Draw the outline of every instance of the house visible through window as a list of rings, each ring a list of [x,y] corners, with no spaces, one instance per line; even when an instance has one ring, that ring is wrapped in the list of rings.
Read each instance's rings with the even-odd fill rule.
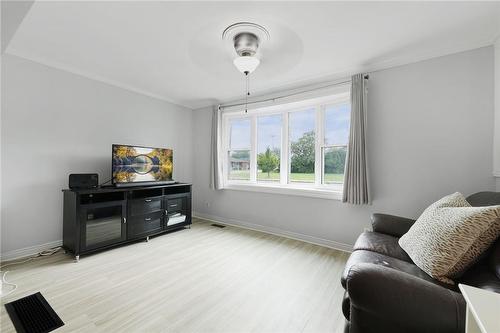
[[[288,188],[306,188],[340,191],[343,183],[349,137],[350,115],[350,98],[348,90],[331,95],[287,104],[251,110],[246,113],[238,111],[223,113],[222,141],[224,146],[225,158],[223,162],[224,180],[226,185],[239,184]]]
[[[250,163],[251,141],[251,126],[250,119],[233,119],[230,123],[230,142],[228,154],[229,158],[229,180],[250,180]]]

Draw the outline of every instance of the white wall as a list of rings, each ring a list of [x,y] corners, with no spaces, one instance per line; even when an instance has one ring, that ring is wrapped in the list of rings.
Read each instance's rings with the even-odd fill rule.
[[[452,191],[460,191],[467,194],[482,190],[493,190],[495,186],[492,169],[494,102],[493,48],[489,47],[378,72],[371,73],[369,84],[369,157],[374,201],[372,206],[350,206],[337,201],[271,194],[233,191],[210,191],[209,186],[209,162],[211,113],[207,108],[193,112],[187,109],[8,55],[2,55],[1,173],[2,177],[2,255],[19,249],[61,240],[62,229],[62,188],[66,187],[68,174],[74,172],[98,172],[102,181],[110,177],[110,147],[113,142],[172,147],[174,151],[174,177],[180,181],[194,181],[194,209],[197,214],[333,245],[351,244],[368,223],[371,212],[384,212],[415,217],[432,201]]]
[[[369,87],[369,112],[368,139],[371,186],[374,200],[371,206],[353,206],[330,200],[229,190],[213,191],[209,189],[209,163],[211,112],[207,109],[195,110],[194,115],[194,153],[196,164],[194,175],[194,209],[198,215],[220,219],[226,222],[245,225],[286,234],[336,246],[353,243],[358,235],[369,223],[369,217],[372,212],[384,212],[415,218],[430,203],[451,192],[458,191],[468,194],[484,190],[495,190],[495,181],[492,175],[493,125],[494,112],[493,69],[493,47],[488,47],[381,71],[370,74]]]
[[[29,11],[35,0],[23,0],[21,1],[1,1],[0,5],[1,11],[1,32],[1,52],[3,53],[12,38],[26,15]]]
[[[98,172],[101,181],[109,179],[111,172],[111,143],[123,143],[174,148],[174,178],[179,181],[191,182],[192,178],[192,110],[114,87],[9,55],[2,55],[2,104],[1,127],[2,179],[2,254],[28,247],[62,240],[62,188],[67,188],[69,173]]]

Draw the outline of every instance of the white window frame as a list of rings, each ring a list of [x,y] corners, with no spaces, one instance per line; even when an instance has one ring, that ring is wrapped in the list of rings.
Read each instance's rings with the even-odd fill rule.
[[[259,108],[250,110],[246,113],[242,110],[222,112],[222,130],[223,162],[223,185],[225,189],[271,193],[286,194],[339,200],[342,198],[343,184],[339,183],[329,184],[323,184],[324,174],[323,158],[322,153],[327,148],[340,145],[325,144],[325,107],[350,103],[349,91],[345,88],[331,95],[290,103]],[[315,107],[315,183],[289,183],[290,166],[289,113],[302,111]],[[257,120],[259,116],[282,115],[281,151],[280,162],[280,182],[257,182],[257,175]],[[243,118],[251,118],[250,175],[250,180],[232,180],[228,178],[229,173],[230,129],[230,120]]]
[[[350,100],[346,100],[348,101],[343,101],[332,104],[327,104],[321,105],[320,118],[321,116],[321,125],[319,131],[321,131],[320,141],[317,146],[319,147],[319,155],[320,160],[319,162],[321,166],[320,183],[321,186],[335,186],[335,184],[343,184],[339,182],[335,182],[328,184],[324,184],[325,179],[324,164],[324,152],[329,148],[343,148],[348,149],[348,142],[344,145],[338,144],[327,144],[325,139],[325,131],[326,125],[325,118],[326,108],[333,106],[337,106],[346,104],[350,104]],[[318,162],[316,159],[316,163]]]

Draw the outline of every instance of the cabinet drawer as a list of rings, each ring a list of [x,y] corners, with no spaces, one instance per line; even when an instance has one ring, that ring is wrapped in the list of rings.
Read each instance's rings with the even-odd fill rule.
[[[180,211],[184,209],[183,204],[183,198],[170,198],[172,199],[167,199],[167,211],[170,212],[176,211]]]
[[[146,198],[130,200],[130,213],[129,211],[130,216],[136,216],[158,212],[162,210],[162,201],[161,197],[154,197],[152,198]]]
[[[163,216],[162,212],[156,212],[158,213],[149,214],[137,217],[132,218],[128,221],[127,230],[127,237],[132,238],[139,236],[144,236],[162,230],[162,216]]]

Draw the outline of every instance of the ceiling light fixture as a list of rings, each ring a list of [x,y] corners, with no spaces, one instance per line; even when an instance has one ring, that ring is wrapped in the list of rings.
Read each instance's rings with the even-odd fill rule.
[[[234,38],[234,48],[238,56],[232,61],[238,70],[246,75],[253,72],[258,66],[260,64],[260,60],[256,56],[257,51],[259,46],[259,38],[255,34],[248,32],[244,32],[237,34]]]
[[[225,40],[230,40],[233,44],[234,49],[236,52],[237,56],[233,61],[233,63],[238,70],[245,75],[246,81],[245,104],[245,112],[247,112],[247,106],[248,96],[250,95],[249,86],[249,74],[255,71],[260,63],[260,58],[261,54],[258,54],[259,46],[261,42],[269,39],[269,33],[265,28],[257,24],[248,22],[239,22],[227,27],[222,34],[222,38]]]

